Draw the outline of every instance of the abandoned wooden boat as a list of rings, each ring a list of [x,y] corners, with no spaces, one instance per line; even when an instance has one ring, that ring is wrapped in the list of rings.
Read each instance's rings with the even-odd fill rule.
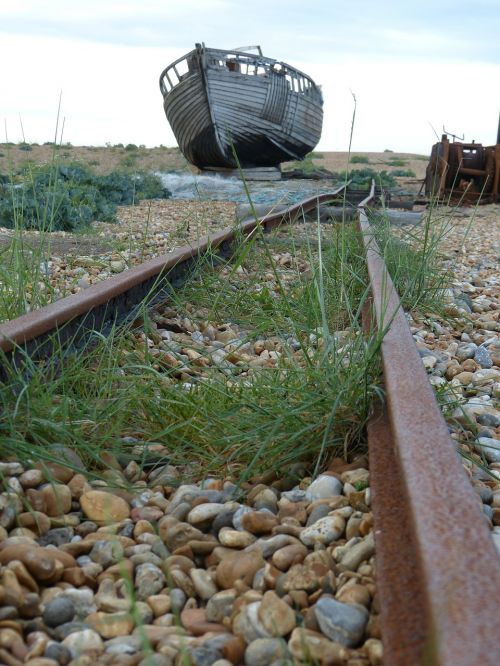
[[[321,136],[323,112],[323,102],[321,90],[310,77],[290,65],[263,56],[260,47],[247,47],[231,51],[207,48],[202,44],[196,44],[195,49],[168,66],[160,75],[160,88],[163,95],[165,112],[181,150],[188,161],[200,168],[214,167],[237,168],[236,155],[242,168],[275,166],[284,161],[301,159],[316,146]],[[257,50],[255,54],[248,51]]]

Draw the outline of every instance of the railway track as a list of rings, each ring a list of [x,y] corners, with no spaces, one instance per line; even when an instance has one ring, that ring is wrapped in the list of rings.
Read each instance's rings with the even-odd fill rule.
[[[375,195],[373,186],[369,196],[359,203],[359,230],[363,239],[371,288],[370,307],[365,307],[364,318],[368,327],[374,324],[385,333],[381,349],[386,404],[376,407],[368,427],[368,441],[381,626],[385,666],[410,666],[424,664],[444,666],[496,665],[500,660],[500,650],[495,633],[500,592],[500,560],[470,484],[457,457],[453,441],[436,402],[397,295],[377,247],[366,211]],[[96,330],[104,333],[135,318],[145,297],[151,305],[161,301],[186,279],[198,258],[210,248],[217,256],[226,257],[235,238],[235,229],[226,229],[169,255],[152,260],[69,297],[0,326],[0,347],[4,354],[4,364],[19,364],[27,355],[35,361],[50,357],[55,346],[71,353],[90,344]],[[250,237],[260,224],[267,231],[285,222],[291,222],[320,205],[343,198],[344,187],[256,219],[243,220],[237,233]]]

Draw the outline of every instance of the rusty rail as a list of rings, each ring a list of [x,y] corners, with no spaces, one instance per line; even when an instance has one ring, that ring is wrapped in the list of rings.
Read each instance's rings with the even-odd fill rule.
[[[372,292],[372,317],[380,331],[384,331],[382,358],[386,403],[371,420],[368,430],[370,471],[375,530],[377,579],[386,666],[493,666],[500,663],[500,645],[497,634],[500,593],[500,558],[489,534],[482,510],[461,464],[418,353],[397,294],[375,240],[365,212],[361,209],[359,224],[365,247]]]
[[[377,575],[386,666],[493,666],[500,663],[500,647],[496,635],[500,588],[500,560],[489,534],[478,502],[460,463],[416,348],[397,295],[375,241],[365,210],[374,197],[374,187],[360,206],[359,226],[365,247],[372,292],[370,317],[383,333],[382,358],[386,403],[372,418],[368,428],[371,482],[375,528]],[[16,345],[39,356],[46,352],[48,336],[58,327],[68,331],[67,344],[84,344],[93,326],[116,320],[125,310],[132,308],[156,287],[157,297],[183,277],[183,271],[209,247],[222,253],[235,236],[235,229],[225,229],[202,240],[195,247],[185,247],[163,257],[156,258],[86,290],[0,326],[0,349],[13,356]],[[310,198],[257,220],[246,220],[238,228],[247,237],[260,224],[269,229],[340,196],[342,187],[330,193]]]
[[[54,348],[60,350],[84,348],[96,330],[105,335],[112,329],[115,323],[134,316],[137,307],[147,298],[150,304],[166,296],[172,288],[182,282],[191,266],[210,248],[223,256],[229,252],[229,247],[236,237],[236,230],[232,226],[203,238],[195,245],[182,247],[166,255],[152,259],[99,283],[90,286],[86,290],[64,298],[0,325],[0,348],[6,355],[6,361],[18,359],[26,354],[34,360],[50,357]],[[238,227],[238,233],[248,237],[260,224],[267,231],[285,221],[292,221],[302,214],[315,209],[320,205],[339,197],[350,183],[346,183],[328,193],[310,197],[298,203],[259,218],[246,219]]]

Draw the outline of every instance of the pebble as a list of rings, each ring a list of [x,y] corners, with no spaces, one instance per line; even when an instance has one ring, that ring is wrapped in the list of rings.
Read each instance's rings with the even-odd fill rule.
[[[104,491],[93,490],[83,494],[80,498],[80,503],[85,516],[92,521],[99,525],[104,525],[121,521],[129,517],[130,513],[130,508],[126,501],[120,497]]]
[[[218,565],[216,571],[216,582],[219,587],[225,589],[231,589],[237,580],[251,586],[255,574],[260,568],[264,566],[264,559],[256,552],[235,552],[227,555]]]
[[[360,643],[364,633],[369,616],[366,610],[356,606],[339,602],[332,598],[322,596],[313,607],[317,621],[323,633],[330,639],[347,647],[355,647]]]
[[[341,516],[337,514],[324,517],[319,519],[312,525],[303,529],[300,534],[300,540],[307,546],[313,546],[317,543],[328,545],[334,541],[338,540],[344,532],[346,523],[345,519]]]
[[[102,652],[104,647],[102,640],[98,633],[91,629],[85,629],[85,630],[73,632],[62,641],[62,646],[68,648],[73,658],[85,653]]]
[[[145,563],[138,566],[135,573],[135,583],[137,600],[138,598],[141,602],[147,600],[147,598],[160,592],[166,584],[166,579],[164,574],[160,568],[153,564],[149,563]]]
[[[281,640],[270,638],[259,638],[249,643],[245,651],[245,666],[268,666],[275,661],[281,661],[287,658],[289,654],[286,645]]]
[[[274,591],[268,590],[264,595],[257,611],[258,617],[263,626],[270,636],[281,637],[290,633],[296,627],[296,617],[291,607],[278,597]]]
[[[332,496],[342,494],[342,483],[336,477],[327,475],[320,475],[317,479],[310,484],[305,493],[305,498],[311,502],[320,499],[325,499]]]
[[[65,595],[59,595],[46,604],[43,613],[42,618],[45,624],[49,627],[56,627],[62,624],[72,621],[75,615],[76,610],[73,601]]]

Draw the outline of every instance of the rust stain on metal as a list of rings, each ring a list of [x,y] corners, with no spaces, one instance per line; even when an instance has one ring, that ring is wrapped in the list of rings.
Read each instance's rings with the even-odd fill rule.
[[[491,146],[484,146],[479,143],[465,143],[457,141],[450,142],[447,134],[443,134],[441,140],[432,147],[431,154],[424,183],[426,196],[442,199],[450,199],[454,202],[472,203],[477,202],[485,203],[496,202],[500,199],[500,119],[499,121],[497,143]]]
[[[459,460],[415,345],[396,292],[374,239],[366,215],[361,212],[360,227],[365,245],[377,327],[385,332],[382,347],[384,381],[387,397],[387,411],[380,421],[374,420],[369,429],[370,464],[373,470],[372,482],[376,531],[377,573],[380,586],[385,657],[386,666],[438,665],[443,666],[493,666],[500,663],[500,645],[497,634],[500,587],[500,559],[490,535],[477,498]],[[397,591],[394,586],[409,586]]]
[[[144,282],[161,275],[166,276],[172,269],[201,255],[209,248],[216,248],[235,239],[235,229],[231,227],[202,238],[195,245],[185,246],[166,255],[152,259],[108,279],[90,286],[86,290],[59,300],[51,304],[0,325],[0,349],[7,353],[17,345],[21,346],[60,327],[74,319],[125,294]],[[269,230],[285,221],[292,221],[302,214],[313,210],[319,205],[336,197],[345,189],[346,184],[328,193],[307,198],[301,202],[260,218],[253,218],[243,221],[238,228],[242,234],[248,236],[260,225]]]

